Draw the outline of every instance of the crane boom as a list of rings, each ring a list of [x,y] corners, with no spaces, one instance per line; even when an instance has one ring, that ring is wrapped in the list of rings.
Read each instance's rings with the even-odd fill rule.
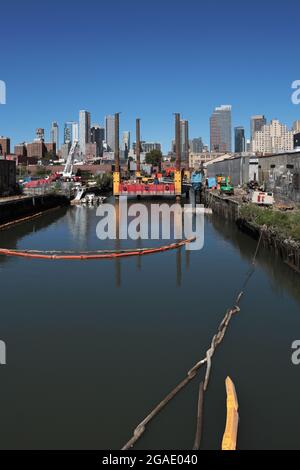
[[[78,144],[78,142],[79,141],[75,140],[72,145],[69,153],[67,159],[63,172],[63,177],[67,178],[71,178],[73,170],[74,159]]]

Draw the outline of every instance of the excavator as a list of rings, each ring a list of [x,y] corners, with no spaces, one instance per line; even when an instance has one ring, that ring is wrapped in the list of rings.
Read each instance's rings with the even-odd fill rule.
[[[230,176],[217,176],[217,181],[218,187],[220,191],[220,194],[227,195],[234,195],[234,186],[232,185]]]

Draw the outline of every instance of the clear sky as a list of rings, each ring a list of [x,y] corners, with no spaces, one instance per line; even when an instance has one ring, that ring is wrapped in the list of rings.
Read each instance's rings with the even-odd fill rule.
[[[277,118],[291,126],[294,120],[300,118],[300,107],[291,103],[291,83],[300,78],[299,46],[300,28],[300,0],[213,0],[42,0],[1,0],[0,9],[1,22],[0,37],[0,80],[5,80],[7,87],[7,105],[0,105],[0,134],[10,136],[14,144],[21,141],[32,141],[36,127],[45,127],[48,136],[51,121],[59,121],[61,142],[64,121],[77,120],[79,109],[88,109],[92,114],[92,122],[103,123],[105,115],[121,111],[121,130],[131,130],[134,141],[135,117],[141,117],[142,139],[161,141],[166,152],[169,148],[173,133],[173,112],[179,112],[190,121],[190,137],[202,136],[209,144],[209,116],[215,106],[230,103],[233,107],[233,125],[244,125],[249,134],[249,119],[252,114],[265,114],[268,119]]]

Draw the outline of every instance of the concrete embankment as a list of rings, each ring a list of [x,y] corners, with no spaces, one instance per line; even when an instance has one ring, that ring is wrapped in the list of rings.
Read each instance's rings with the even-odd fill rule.
[[[218,194],[207,191],[204,191],[203,197],[205,205],[211,208],[214,213],[237,224],[240,230],[256,239],[258,239],[262,230],[262,242],[264,246],[271,250],[293,269],[300,273],[300,244],[293,239],[280,237],[271,227],[265,227],[264,229],[259,225],[240,216],[240,211],[241,203],[230,197],[225,197]]]
[[[0,200],[0,229],[11,224],[20,222],[28,218],[37,216],[48,210],[68,205],[70,204],[70,200],[66,196],[57,194],[47,194],[49,195],[37,196],[31,196],[15,198],[4,198]]]

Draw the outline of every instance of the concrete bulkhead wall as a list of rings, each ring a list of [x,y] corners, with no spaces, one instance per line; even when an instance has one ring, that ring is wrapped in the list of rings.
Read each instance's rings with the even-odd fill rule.
[[[9,200],[0,202],[0,226],[8,223],[20,219],[31,216],[44,211],[57,207],[68,205],[70,202],[68,198],[62,195],[48,194],[50,195],[27,197],[14,200]]]

